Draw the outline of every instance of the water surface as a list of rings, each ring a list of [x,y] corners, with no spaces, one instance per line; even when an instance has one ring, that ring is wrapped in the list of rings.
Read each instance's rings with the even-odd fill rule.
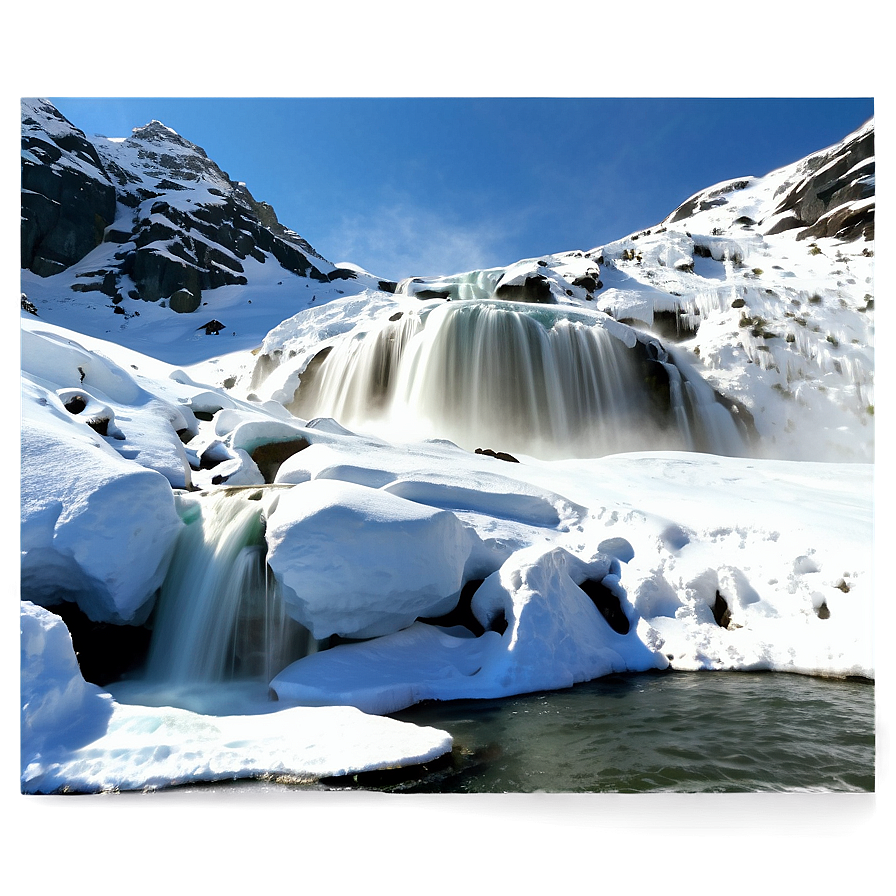
[[[874,791],[874,686],[870,683],[768,673],[670,673],[613,675],[564,690],[498,700],[429,703],[394,714],[394,718],[448,730],[456,740],[451,758],[422,768],[370,774],[325,782],[330,785],[403,792],[613,792]]]

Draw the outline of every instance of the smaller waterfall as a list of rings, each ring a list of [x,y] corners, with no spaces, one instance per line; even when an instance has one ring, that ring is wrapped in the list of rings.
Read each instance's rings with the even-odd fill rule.
[[[187,524],[179,539],[159,600],[145,678],[149,682],[189,685],[252,679],[270,681],[284,666],[308,653],[314,642],[307,630],[286,615],[274,578],[265,562],[264,518],[275,498],[267,489],[224,489],[187,506],[182,516]]]
[[[507,273],[507,268],[499,267],[434,278],[407,278],[398,284],[397,293],[416,297],[420,299],[435,298],[446,298],[454,301],[461,300],[470,300],[487,301],[493,298],[497,287]]]

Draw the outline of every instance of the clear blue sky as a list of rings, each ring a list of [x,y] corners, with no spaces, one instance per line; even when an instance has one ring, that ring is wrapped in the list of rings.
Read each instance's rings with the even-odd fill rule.
[[[592,248],[655,224],[696,191],[732,177],[763,174],[837,142],[875,114],[872,99],[441,99],[51,98],[68,120],[89,134],[127,137],[132,129],[156,118],[199,146],[235,180],[244,181],[256,199],[270,202],[282,223],[297,231],[331,262],[352,261],[382,277],[452,273],[560,251]]]

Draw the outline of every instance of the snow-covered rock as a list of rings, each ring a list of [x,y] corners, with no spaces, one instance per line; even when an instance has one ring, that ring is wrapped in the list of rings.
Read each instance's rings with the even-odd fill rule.
[[[453,608],[463,583],[463,572],[472,547],[472,537],[454,514],[360,485],[323,479],[296,485],[282,495],[267,524],[268,562],[283,589],[288,612],[320,639],[333,634],[351,637],[373,637],[409,626],[418,616],[439,616]]]
[[[25,383],[22,427],[21,542],[22,595],[38,604],[52,606],[63,600],[76,602],[94,621],[143,622],[151,609],[153,597],[162,582],[181,523],[175,509],[171,487],[163,476],[124,459],[87,427],[76,427],[64,418],[69,415],[55,395]]]
[[[270,684],[282,701],[309,704],[348,704],[375,713],[392,712],[420,701],[501,697],[545,689],[558,689],[614,672],[667,668],[666,657],[642,643],[634,632],[637,615],[618,585],[619,562],[603,554],[585,562],[559,547],[548,551],[537,545],[514,554],[479,586],[472,599],[472,612],[486,630],[476,638],[466,627],[443,628],[418,622],[409,629],[364,643],[337,647],[303,658],[280,673]]]
[[[32,762],[58,753],[80,748],[102,736],[114,711],[112,697],[95,685],[87,683],[81,675],[68,629],[58,616],[29,602],[21,603],[20,627],[21,635],[21,753],[23,770]]]
[[[91,430],[122,457],[162,474],[174,487],[183,488],[190,486],[190,470],[183,445],[178,434],[196,428],[196,420],[190,408],[145,389],[130,371],[95,350],[89,350],[64,334],[44,327],[37,321],[23,319],[22,346],[22,370],[27,383],[48,396],[38,404],[53,411],[57,423],[69,422],[73,431]]]

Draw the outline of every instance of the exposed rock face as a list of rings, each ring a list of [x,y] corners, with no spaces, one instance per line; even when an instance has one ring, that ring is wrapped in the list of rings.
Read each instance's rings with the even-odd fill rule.
[[[540,304],[556,304],[556,300],[551,291],[550,285],[545,277],[540,275],[536,275],[527,278],[521,283],[500,283],[495,291],[495,298],[506,300]]]
[[[680,206],[666,219],[666,223],[671,224],[678,223],[692,216],[697,212],[710,210],[726,204],[725,194],[743,189],[749,182],[744,180],[736,180],[713,188],[695,195]]]
[[[808,157],[794,168],[793,174],[780,187],[776,203],[764,221],[757,221],[748,216],[741,216],[733,223],[748,227],[759,226],[762,231],[770,235],[798,228],[797,240],[831,237],[849,242],[861,239],[871,241],[874,237],[875,182],[874,127],[867,124],[841,143]],[[700,213],[729,205],[735,208],[738,192],[750,186],[752,179],[740,179],[727,182],[700,192],[678,207],[663,223],[667,225],[679,224]]]
[[[803,228],[797,236],[799,240],[833,237],[846,241],[853,241],[859,239],[874,240],[875,163],[874,158],[874,131],[868,130],[839,145],[832,151],[822,152],[808,159],[805,164],[807,171],[805,178],[785,193],[776,209],[777,214],[790,213],[770,233],[798,227]]]
[[[21,265],[42,276],[57,273],[79,260],[102,241],[105,229],[115,219],[116,193],[96,150],[81,131],[74,127],[48,103],[37,103],[32,106],[23,105],[22,124],[22,192]]]
[[[76,291],[99,291],[120,303],[123,289],[130,297],[155,302],[166,299],[173,310],[187,314],[201,306],[203,291],[227,285],[247,285],[245,265],[249,258],[262,264],[272,260],[287,271],[323,282],[355,276],[354,272],[335,268],[297,234],[280,224],[271,205],[255,200],[244,184],[233,182],[202,150],[156,120],[138,129],[124,141],[84,135],[46,101],[22,101],[22,267],[44,277],[61,272],[104,243],[120,247],[77,285]]]

